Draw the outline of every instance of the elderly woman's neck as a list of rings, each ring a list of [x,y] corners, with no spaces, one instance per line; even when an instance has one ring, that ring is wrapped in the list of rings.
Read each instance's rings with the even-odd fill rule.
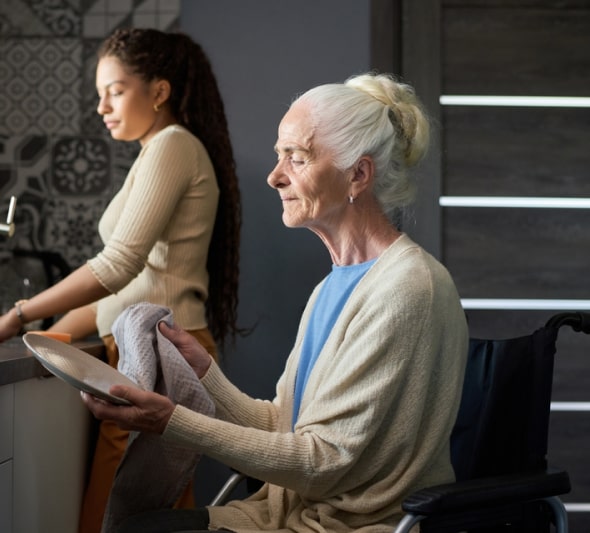
[[[355,220],[344,221],[342,225],[333,231],[314,230],[327,247],[334,265],[341,266],[359,264],[379,257],[402,234],[383,216],[376,217],[362,217]]]

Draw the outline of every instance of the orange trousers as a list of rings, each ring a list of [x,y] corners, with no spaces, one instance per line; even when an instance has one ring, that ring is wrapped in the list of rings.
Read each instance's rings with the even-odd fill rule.
[[[125,451],[129,432],[121,429],[115,423],[108,421],[101,421],[89,477],[82,504],[79,522],[79,533],[100,533],[110,491],[118,465]],[[208,329],[203,329],[189,332],[213,355],[217,355],[215,343]],[[103,338],[107,360],[110,366],[116,368],[118,361],[118,350],[112,334]],[[193,485],[191,481],[173,508],[194,508]]]

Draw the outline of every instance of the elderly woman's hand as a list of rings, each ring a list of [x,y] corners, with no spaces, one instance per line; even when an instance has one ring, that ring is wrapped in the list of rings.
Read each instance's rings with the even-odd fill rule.
[[[82,399],[97,419],[102,420],[110,420],[115,422],[123,429],[133,431],[147,432],[161,434],[163,433],[174,410],[175,406],[169,398],[156,393],[126,386],[114,385],[109,390],[110,394],[128,400],[132,405],[117,405],[97,398],[85,392],[81,393]]]
[[[193,369],[199,378],[203,377],[209,368],[212,359],[211,356],[205,349],[192,335],[175,324],[171,328],[163,321],[159,323],[159,330],[167,339],[171,341]]]

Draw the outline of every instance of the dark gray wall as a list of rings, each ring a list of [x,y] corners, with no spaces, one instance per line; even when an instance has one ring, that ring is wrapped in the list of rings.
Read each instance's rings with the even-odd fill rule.
[[[369,67],[369,1],[351,0],[309,0],[295,4],[279,0],[255,0],[244,2],[229,0],[189,0],[182,3],[180,22],[182,29],[200,42],[211,59],[225,102],[239,174],[243,203],[243,231],[241,251],[241,288],[239,313],[241,324],[246,327],[255,326],[254,332],[248,337],[239,339],[235,350],[226,350],[223,363],[230,377],[245,391],[256,396],[273,397],[275,383],[293,342],[300,313],[312,288],[330,269],[330,259],[319,239],[307,230],[285,228],[281,220],[282,209],[276,192],[265,183],[276,158],[273,150],[278,124],[295,94],[318,84],[343,80],[352,74],[366,71]]]
[[[282,0],[250,0],[246,2],[231,0],[184,0],[181,5],[180,28],[201,43],[213,64],[225,103],[240,180],[243,205],[239,315],[242,326],[255,328],[252,334],[238,340],[234,349],[226,349],[222,364],[229,378],[244,391],[256,397],[273,398],[275,384],[293,343],[300,315],[312,288],[328,272],[331,262],[328,254],[318,238],[308,230],[284,228],[281,218],[282,209],[277,193],[266,184],[266,179],[276,160],[273,148],[279,123],[294,95],[319,84],[344,80],[350,75],[368,70],[370,58],[369,26],[370,0],[305,0],[296,4]],[[199,466],[196,478],[196,499],[199,504],[206,504],[227,475],[227,469],[205,458]]]

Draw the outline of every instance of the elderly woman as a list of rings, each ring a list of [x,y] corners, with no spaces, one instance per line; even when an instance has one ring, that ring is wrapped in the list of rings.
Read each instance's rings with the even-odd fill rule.
[[[428,122],[412,88],[384,75],[365,74],[342,83],[319,86],[298,97],[282,119],[275,148],[279,161],[267,179],[283,203],[283,222],[289,227],[306,227],[321,237],[333,260],[332,270],[313,292],[304,311],[294,345],[272,401],[255,400],[238,391],[224,376],[218,365],[192,337],[180,329],[160,325],[161,332],[173,342],[197,374],[216,404],[216,419],[196,413],[153,393],[114,386],[110,391],[131,401],[134,407],[114,407],[86,395],[85,401],[97,417],[115,420],[125,428],[162,434],[163,438],[204,453],[248,475],[264,481],[262,489],[246,500],[190,511],[164,510],[137,516],[125,522],[122,531],[136,532],[228,529],[234,531],[261,530],[307,532],[389,531],[401,519],[401,500],[414,489],[454,480],[448,441],[459,405],[467,348],[467,328],[457,291],[447,270],[391,222],[400,207],[410,204],[414,190],[408,170],[422,158],[428,145]]]

